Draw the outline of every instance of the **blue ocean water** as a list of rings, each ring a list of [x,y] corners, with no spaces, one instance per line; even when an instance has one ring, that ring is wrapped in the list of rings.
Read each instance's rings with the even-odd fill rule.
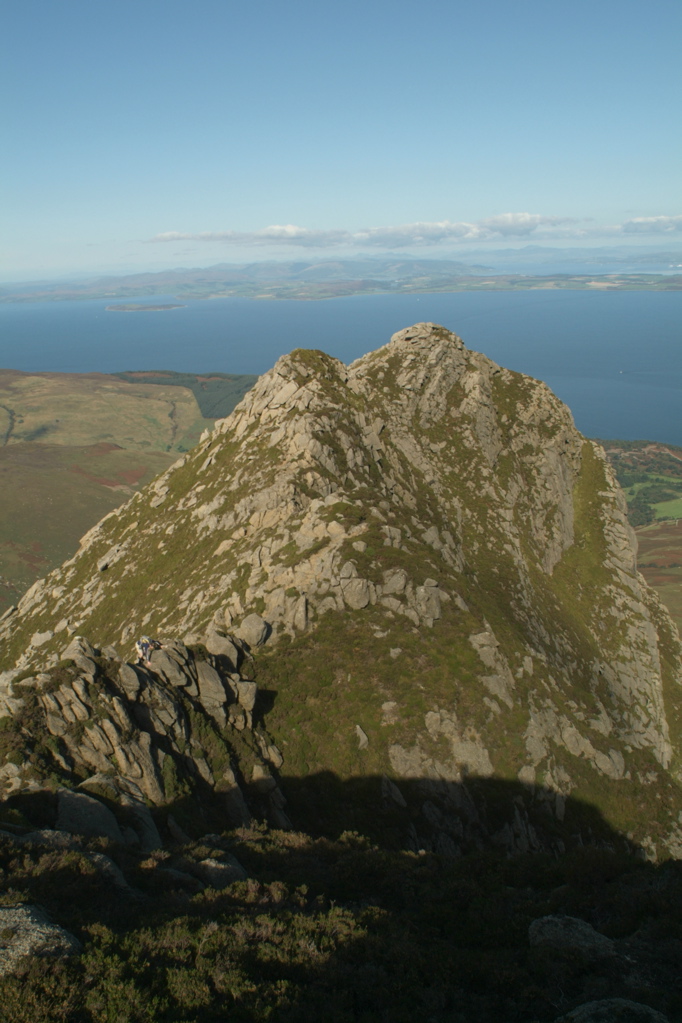
[[[104,311],[108,301],[94,301],[0,305],[0,367],[33,371],[110,372],[134,369],[165,369],[194,372],[260,373],[271,367],[278,357],[296,347],[319,348],[347,362],[387,342],[392,333],[421,319],[441,323],[461,336],[467,345],[506,366],[544,380],[572,409],[577,425],[585,434],[604,438],[649,439],[682,445],[682,292],[518,291],[420,295],[373,295],[318,301],[257,301],[238,298],[188,302],[185,308],[163,312],[129,313]],[[149,297],[149,304],[175,300],[171,295]]]

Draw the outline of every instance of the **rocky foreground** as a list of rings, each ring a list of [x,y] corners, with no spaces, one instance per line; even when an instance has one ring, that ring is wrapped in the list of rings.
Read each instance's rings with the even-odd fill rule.
[[[623,498],[602,450],[576,432],[569,412],[542,383],[501,368],[435,324],[417,324],[348,367],[320,352],[298,350],[278,362],[196,448],[84,537],[78,555],[32,587],[0,624],[4,672],[0,677],[0,772],[10,848],[75,840],[86,871],[102,872],[103,855],[124,885],[144,893],[143,877],[172,891],[163,928],[179,911],[177,902],[252,883],[259,871],[310,886],[327,927],[326,897],[342,898],[344,862],[380,880],[380,862],[427,905],[447,875],[468,915],[497,886],[505,857],[534,856],[540,864],[578,862],[586,846],[606,858],[600,867],[576,867],[577,876],[609,877],[622,897],[629,871],[656,878],[670,906],[677,900],[677,867],[646,867],[682,853],[679,777],[682,649],[671,618],[636,569],[636,549]],[[588,913],[568,882],[548,867],[554,886],[518,898],[523,926],[509,948],[542,949],[564,933],[591,942],[590,969],[568,970],[554,1013],[546,994],[516,998],[513,1019],[552,1019],[577,1003],[648,991],[646,1002],[672,1013],[676,989],[658,931],[641,931],[644,952],[622,945],[655,911],[648,895],[636,920]],[[502,1001],[475,1000],[463,976],[455,985],[468,1007],[458,1016],[442,981],[429,973],[434,1005],[408,1000],[411,1014],[434,1020],[498,1019]],[[375,905],[408,927],[418,917],[423,941],[430,925],[417,905],[394,892]],[[383,1017],[359,996],[336,1019],[402,1019],[399,1008]],[[162,640],[146,665],[138,664],[132,645],[143,631]],[[628,956],[650,965],[629,988],[616,985]],[[271,996],[281,1019],[303,1019],[300,1001]],[[484,863],[476,899],[459,891],[480,856]],[[499,934],[491,922],[491,964],[504,971]],[[194,1019],[186,1005],[155,1017],[124,1018]],[[238,1019],[270,1018],[253,1003]],[[455,926],[448,912],[437,926],[445,937]],[[364,882],[347,898],[373,899]],[[518,984],[543,984],[522,968]],[[77,917],[74,940],[83,941],[85,922]],[[528,928],[546,918],[570,921]],[[656,1019],[613,1015],[574,1018]],[[242,906],[250,889],[234,889]]]
[[[80,636],[69,643],[57,669],[16,681],[1,708],[7,725],[1,742],[6,761],[0,772],[5,796],[40,791],[48,773],[53,785],[59,777],[65,787],[59,790],[60,820],[84,802],[70,795],[74,779],[84,776],[77,789],[112,800],[129,810],[132,819],[126,838],[135,846],[158,848],[161,841],[147,806],[169,806],[200,788],[218,795],[226,823],[234,827],[249,824],[252,818],[230,760],[238,749],[241,779],[248,763],[252,764],[248,779],[267,802],[267,813],[274,826],[291,827],[283,808],[286,802],[268,766],[282,767],[282,753],[252,721],[258,686],[234,670],[243,643],[236,635],[231,647],[234,665],[223,655],[215,659],[202,648],[198,656],[180,642],[170,642],[152,652],[148,665],[123,663],[113,649],[97,651]],[[113,824],[101,831],[85,818],[93,814],[93,800],[82,822],[71,830],[123,840],[123,833]],[[255,614],[244,630],[249,634],[248,625],[264,628],[262,620]],[[24,738],[30,733],[29,750]]]

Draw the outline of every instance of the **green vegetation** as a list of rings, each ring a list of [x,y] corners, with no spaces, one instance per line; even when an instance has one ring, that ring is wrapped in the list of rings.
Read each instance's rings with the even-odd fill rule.
[[[653,522],[682,517],[682,448],[651,442],[627,442],[619,441],[601,441],[615,470],[618,481],[624,490],[628,504],[629,519],[633,526],[643,526]]]
[[[167,468],[175,457],[164,452],[150,451],[127,451],[108,444],[77,446],[37,443],[16,443],[0,448],[0,476],[3,498],[0,508],[0,611],[17,600],[34,581],[71,556],[78,547],[80,539],[95,523],[131,496],[134,491]]]
[[[679,1020],[682,1009],[682,990],[674,956],[655,958],[658,941],[675,947],[682,938],[682,872],[676,863],[656,868],[627,853],[584,848],[557,859],[538,856],[509,860],[493,853],[471,855],[451,864],[434,855],[389,851],[352,832],[331,840],[255,827],[204,839],[181,849],[144,855],[95,840],[76,850],[17,845],[0,838],[0,900],[4,905],[37,901],[85,944],[83,954],[68,960],[28,959],[13,974],[0,980],[0,998],[6,1023],[256,1023],[348,1023],[386,1021],[391,1023],[522,1020],[550,1021],[598,991],[600,996],[633,997]],[[527,931],[533,920],[549,914],[565,914],[593,922],[601,932],[622,945],[621,959],[595,961],[577,953],[528,948]],[[196,891],[196,863],[207,856],[220,856],[229,849],[246,867],[251,877],[221,890]],[[118,894],[88,856],[101,851],[114,858],[137,892]],[[185,881],[174,879],[167,867],[182,868]],[[636,933],[641,944],[627,944]]]
[[[630,442],[618,440],[614,441],[601,441],[627,499],[629,522],[637,529],[639,551],[638,566],[648,582],[657,592],[682,630],[682,448],[664,444],[642,441]]]
[[[4,497],[0,511],[0,614],[37,579],[74,554],[84,533],[197,443],[202,431],[230,412],[257,378],[250,376],[226,374],[196,375],[157,371],[114,374],[40,374],[0,371],[0,475]]]
[[[278,694],[265,723],[285,755],[288,772],[304,778],[328,770],[344,781],[373,772],[380,774],[387,762],[388,745],[399,741],[411,746],[415,724],[434,706],[456,707],[465,715],[472,710],[470,681],[477,667],[475,650],[456,641],[467,638],[468,617],[456,609],[426,637],[414,628],[403,625],[386,632],[386,616],[378,610],[343,614],[344,643],[339,643],[339,613],[328,612],[312,633],[259,655],[255,669],[259,687]],[[326,815],[317,807],[313,817],[294,801],[296,811],[308,827],[320,826]],[[371,827],[372,809],[364,820],[361,800],[348,827]],[[394,700],[401,710],[398,719],[386,725],[381,705]],[[358,748],[356,724],[369,736],[369,747],[363,751]],[[428,679],[428,689],[414,680],[421,676]],[[391,649],[400,647],[399,657],[391,657]]]
[[[257,376],[214,373],[201,375],[164,371],[133,371],[111,374],[117,378],[132,383],[155,384],[161,386],[176,386],[186,388],[191,391],[197,402],[202,416],[206,419],[223,418],[230,414],[236,405],[256,381]]]

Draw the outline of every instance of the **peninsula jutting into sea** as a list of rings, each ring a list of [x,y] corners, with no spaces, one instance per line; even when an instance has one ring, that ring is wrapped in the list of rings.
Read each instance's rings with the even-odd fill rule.
[[[158,304],[152,305],[140,303],[128,303],[130,304],[112,305],[105,306],[105,311],[134,312],[156,312],[174,310],[172,309],[186,308],[185,304]]]

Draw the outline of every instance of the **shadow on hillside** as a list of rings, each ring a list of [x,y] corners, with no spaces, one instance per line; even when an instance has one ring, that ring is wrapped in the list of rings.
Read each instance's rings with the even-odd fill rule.
[[[556,791],[497,778],[468,778],[460,782],[429,778],[391,779],[371,776],[342,780],[330,771],[302,777],[284,776],[280,784],[288,800],[287,811],[295,826],[311,834],[336,838],[348,829],[369,836],[384,848],[431,851],[449,860],[469,851],[497,850],[508,855],[541,852],[560,855],[568,849],[585,845],[596,845],[635,855],[643,855],[636,845],[611,827],[597,808],[581,799],[563,796]]]
[[[0,981],[0,994],[8,1023],[40,1023],[55,1019],[81,1023],[104,1019],[166,1023],[261,1023],[351,1023],[523,1023],[553,1021],[575,1006],[597,998],[622,997],[651,1005],[673,1020],[682,1019],[682,868],[676,863],[650,864],[637,846],[613,830],[594,807],[574,799],[496,779],[469,779],[463,783],[416,779],[393,782],[379,776],[342,781],[330,773],[280,779],[295,829],[281,832],[255,820],[253,826],[231,829],[220,797],[206,792],[153,811],[166,848],[150,855],[95,839],[85,849],[98,849],[116,861],[135,893],[123,893],[75,853],[0,840],[1,891],[45,905],[53,918],[86,942],[86,955],[63,964],[37,960],[26,972]],[[529,946],[529,926],[534,920],[556,914],[579,918],[613,942],[607,955],[576,942],[563,948]],[[14,831],[55,826],[56,799],[38,791],[8,800],[0,809],[0,818],[15,817]],[[202,861],[234,855],[247,871],[249,880],[196,892]],[[253,787],[247,793],[257,818],[267,814],[267,799]],[[192,836],[187,844],[172,837],[168,813]],[[73,1006],[56,1017],[54,1004]]]
[[[277,781],[286,801],[285,810],[293,828],[311,836],[337,839],[346,831],[361,834],[383,849],[433,853],[448,861],[473,851],[516,855],[544,853],[557,857],[575,848],[594,846],[645,859],[644,850],[612,827],[594,805],[572,796],[564,796],[552,789],[496,778],[469,777],[459,782],[430,778],[405,778],[392,780],[385,776],[365,776],[343,779],[328,770],[305,776],[281,775]],[[190,838],[235,828],[242,821],[231,819],[228,796],[215,792],[201,777],[193,777],[193,793],[164,806],[151,808],[161,832],[170,844],[174,840],[166,824],[170,813]],[[26,826],[55,828],[58,810],[56,793],[46,788],[12,796],[0,805],[0,820],[24,819]],[[282,826],[282,818],[274,808],[280,806],[279,791],[273,798],[263,782],[250,783],[241,778],[241,784],[253,817],[275,829]],[[97,798],[111,809],[122,825],[132,823],[127,810],[97,791]]]

